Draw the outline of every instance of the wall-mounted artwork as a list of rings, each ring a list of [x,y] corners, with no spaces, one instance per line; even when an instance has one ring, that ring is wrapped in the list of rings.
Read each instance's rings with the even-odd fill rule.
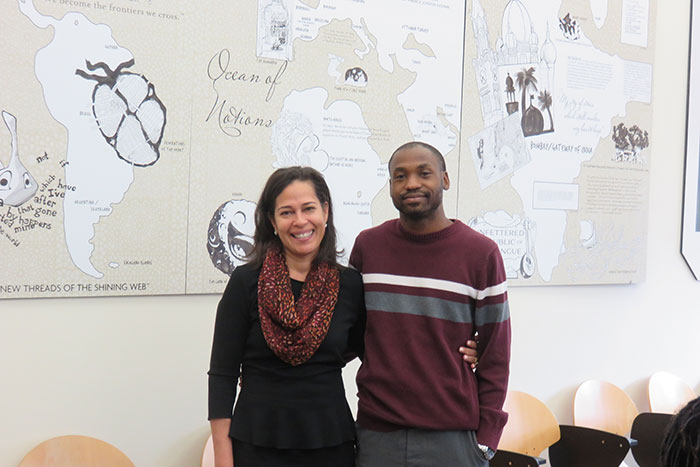
[[[452,186],[444,195],[445,211],[498,243],[510,286],[625,284],[644,280],[646,267],[649,167],[652,155],[652,84],[658,2],[647,0],[527,0],[411,1],[283,0],[227,1],[147,0],[74,1],[9,0],[0,4],[0,65],[0,207],[0,299],[221,293],[233,270],[243,264],[254,243],[254,208],[266,179],[277,168],[303,164],[321,171],[331,189],[341,262],[346,262],[358,232],[398,216],[388,194],[388,158],[400,144],[416,139],[428,143],[443,153]]]
[[[700,280],[700,153],[700,28],[700,2],[691,0],[691,21],[689,63],[689,77],[688,86],[686,142],[684,192],[682,237],[681,246],[681,252],[696,279]]]

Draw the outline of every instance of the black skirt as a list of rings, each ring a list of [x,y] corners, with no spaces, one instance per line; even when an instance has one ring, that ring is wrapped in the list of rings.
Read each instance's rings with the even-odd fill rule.
[[[233,438],[233,454],[235,467],[354,467],[354,442],[350,441],[339,445],[314,449],[281,449],[257,446]]]

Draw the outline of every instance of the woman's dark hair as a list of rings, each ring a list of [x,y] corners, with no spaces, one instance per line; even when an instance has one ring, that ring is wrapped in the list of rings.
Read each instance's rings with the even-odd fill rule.
[[[668,427],[661,449],[662,467],[700,467],[700,397],[690,402],[674,416]]]
[[[319,252],[313,263],[322,261],[338,267],[337,235],[333,220],[333,210],[330,192],[323,176],[316,170],[309,167],[294,166],[278,169],[269,177],[259,199],[255,212],[255,223],[254,246],[249,256],[250,262],[257,267],[261,266],[268,250],[274,247],[282,249],[283,245],[275,233],[271,220],[274,216],[275,204],[278,196],[294,181],[307,182],[311,183],[322,206],[327,202],[328,208],[328,215],[327,224],[324,236],[321,242]]]

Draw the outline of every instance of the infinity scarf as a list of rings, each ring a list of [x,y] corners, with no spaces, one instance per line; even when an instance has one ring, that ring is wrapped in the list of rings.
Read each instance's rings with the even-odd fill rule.
[[[296,303],[292,292],[290,275],[281,249],[271,248],[265,256],[258,282],[258,307],[262,331],[267,344],[277,357],[289,364],[295,366],[305,362],[314,354],[327,334],[339,291],[339,271],[325,262],[312,266],[302,287],[301,295]]]

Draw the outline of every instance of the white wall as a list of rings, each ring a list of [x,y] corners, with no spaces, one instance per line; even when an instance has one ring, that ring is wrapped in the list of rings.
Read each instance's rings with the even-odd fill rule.
[[[206,372],[217,296],[174,297],[14,300],[0,301],[0,466],[16,465],[33,446],[50,437],[72,433],[91,435],[108,441],[125,451],[138,466],[197,466],[208,430],[206,419]],[[512,289],[513,352],[511,388],[527,391],[545,401],[563,424],[571,421],[572,394],[579,383],[592,377],[611,381],[629,392],[641,410],[649,410],[644,391],[648,375],[659,370],[672,371],[700,391],[700,288],[679,254],[684,142],[689,0],[663,2],[658,12],[654,98],[655,112],[651,138],[653,142],[647,278],[643,283],[625,286],[591,286]]]

